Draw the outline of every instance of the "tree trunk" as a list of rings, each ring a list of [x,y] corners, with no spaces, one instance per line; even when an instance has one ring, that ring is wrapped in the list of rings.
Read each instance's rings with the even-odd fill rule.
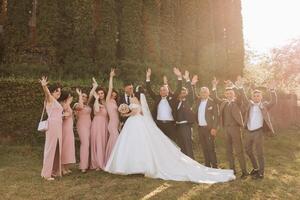
[[[29,24],[28,22],[29,28],[29,43],[31,47],[37,46],[36,45],[36,41],[37,35],[36,31],[37,21],[37,0],[33,0],[32,3],[31,18],[29,20]]]

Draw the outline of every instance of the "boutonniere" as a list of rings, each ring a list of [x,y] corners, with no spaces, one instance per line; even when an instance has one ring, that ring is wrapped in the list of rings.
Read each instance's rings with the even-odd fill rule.
[[[206,109],[208,110],[212,110],[213,108],[213,106],[211,106]]]
[[[167,98],[170,100],[173,98],[171,97]]]

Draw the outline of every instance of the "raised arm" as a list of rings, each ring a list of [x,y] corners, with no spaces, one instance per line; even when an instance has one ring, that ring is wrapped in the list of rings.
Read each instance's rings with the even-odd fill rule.
[[[192,83],[190,79],[189,72],[187,71],[185,71],[185,73],[183,77],[184,78],[186,82],[186,86],[188,90],[187,101],[191,107],[193,105],[195,97],[193,86],[192,84],[196,85],[195,84],[197,83]]]
[[[115,69],[111,69],[109,81],[109,87],[108,92],[106,98],[107,103],[109,100],[110,100],[113,89],[113,78],[115,75]]]
[[[264,102],[264,103],[268,110],[272,108],[273,106],[277,104],[277,95],[275,89],[275,85],[276,85],[275,81],[271,81],[273,82],[269,83],[268,89],[269,89],[271,97],[271,100],[268,102]]]
[[[82,110],[84,106],[82,96],[82,91],[78,88],[76,88],[76,92],[78,95],[78,103],[75,104],[73,108],[76,110]]]
[[[236,89],[237,87],[237,92],[239,96],[240,100],[242,104],[242,105],[247,106],[250,104],[250,101],[246,94],[244,86],[244,80],[240,75],[239,77],[238,75],[237,80],[235,83]]]
[[[173,92],[168,83],[167,75],[166,77],[164,74],[163,79],[163,85],[167,87],[170,93],[172,94]]]
[[[94,114],[100,111],[99,96],[95,91],[93,94],[93,95],[95,99],[94,105],[93,106],[94,110]]]
[[[95,91],[96,91],[96,89],[98,86],[98,84],[95,78],[93,76],[92,80],[93,80],[92,86],[93,86],[89,94],[89,97],[87,103],[88,105],[90,103]]]
[[[48,84],[47,77],[43,76],[40,80],[39,78],[39,81],[41,84],[43,91],[45,95],[46,102],[48,103],[52,103],[53,99],[53,98],[47,86]]]
[[[151,87],[150,79],[151,77],[151,72],[152,74],[151,69],[152,68],[148,68],[146,72],[146,87],[147,91],[152,99],[155,100],[156,100],[157,96],[153,91]]]
[[[181,71],[177,68],[173,68],[173,71],[175,75],[176,75],[178,80],[177,87],[173,95],[173,96],[177,98],[179,95],[181,91],[182,87],[182,75]]]
[[[212,96],[211,96],[214,101],[218,104],[220,104],[224,101],[222,99],[218,97],[217,92],[217,86],[219,82],[216,78],[215,76],[214,79],[212,81]]]

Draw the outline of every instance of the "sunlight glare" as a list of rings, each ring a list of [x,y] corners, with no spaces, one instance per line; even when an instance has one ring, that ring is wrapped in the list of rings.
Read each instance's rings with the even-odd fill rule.
[[[242,6],[243,22],[244,34],[245,42],[252,48],[258,51],[265,51],[273,47],[279,46],[284,44],[289,40],[300,36],[300,11],[299,13],[300,5],[300,0],[242,0]]]

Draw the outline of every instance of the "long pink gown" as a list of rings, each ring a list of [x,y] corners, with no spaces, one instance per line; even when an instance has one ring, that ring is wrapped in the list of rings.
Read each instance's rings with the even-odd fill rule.
[[[50,178],[52,174],[54,174],[58,176],[61,176],[61,161],[62,139],[62,115],[63,109],[61,105],[55,100],[51,105],[46,107],[46,109],[48,116],[48,129],[46,132],[45,144],[44,149],[43,167],[42,169],[41,176],[45,178]]]
[[[77,129],[80,140],[80,163],[79,167],[81,170],[85,170],[89,168],[89,164],[90,144],[91,124],[91,109],[89,106],[85,105],[84,106],[84,107],[76,112],[77,118]]]
[[[109,121],[108,126],[109,137],[106,149],[105,164],[106,164],[110,156],[112,150],[116,142],[119,135],[118,126],[119,128],[119,120],[118,107],[116,102],[113,98],[106,103],[106,106],[109,117]]]
[[[91,169],[95,169],[99,168],[104,169],[105,165],[104,163],[105,161],[105,156],[106,146],[108,138],[108,117],[106,108],[102,105],[100,106],[99,112],[95,112],[91,127]]]
[[[61,160],[62,164],[67,164],[76,163],[75,152],[75,141],[73,129],[73,117],[72,113],[74,112],[72,110],[69,106],[65,111],[70,113],[70,116],[64,117],[63,121],[62,130],[62,151]]]

